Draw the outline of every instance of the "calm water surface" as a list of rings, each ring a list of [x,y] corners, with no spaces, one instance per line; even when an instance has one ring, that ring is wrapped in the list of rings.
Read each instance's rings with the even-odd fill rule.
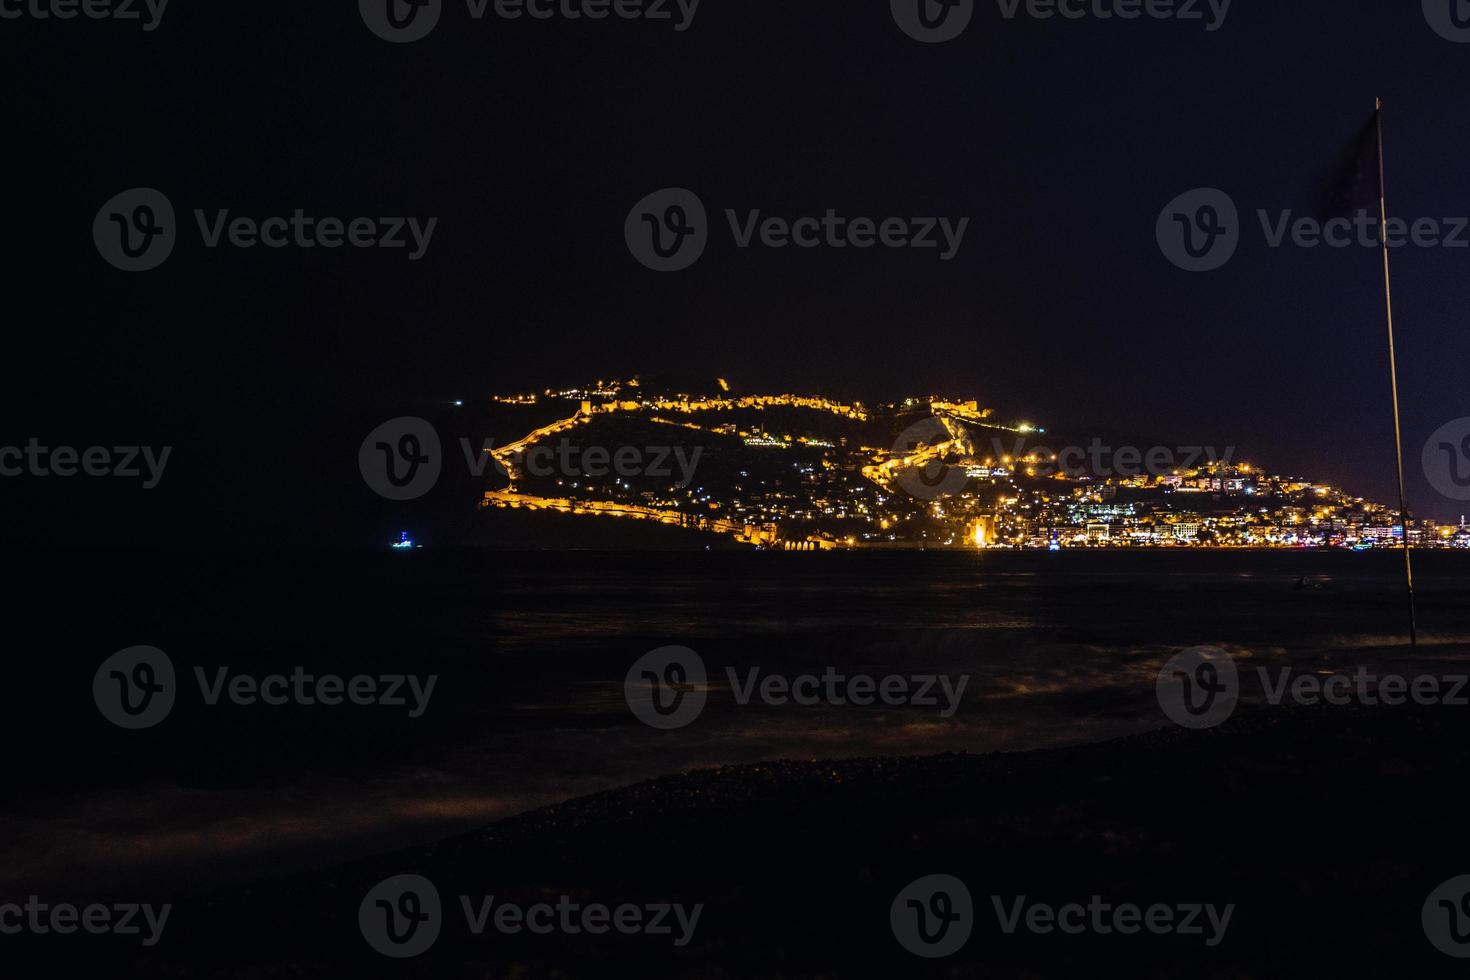
[[[15,894],[45,886],[99,894],[147,887],[169,893],[316,865],[464,831],[535,806],[684,769],[769,759],[1022,750],[1118,736],[1164,724],[1153,697],[1154,674],[1181,647],[1221,645],[1244,663],[1323,671],[1365,666],[1444,673],[1470,660],[1470,556],[1438,553],[1419,556],[1421,648],[1405,646],[1401,556],[1391,554],[1195,552],[779,554],[435,553],[32,556],[25,559],[11,659],[22,682],[11,694],[10,744],[25,746],[0,816],[0,893]],[[394,708],[205,705],[192,670],[287,674],[298,664],[315,673],[439,675],[423,717]],[[820,674],[829,667],[845,673],[968,676],[964,697],[951,718],[934,708],[739,705],[726,676]],[[182,690],[173,714],[155,729],[125,733],[102,720],[91,699],[91,676],[106,655],[145,642],[165,649],[179,670]],[[688,728],[662,733],[639,724],[624,703],[624,675],[640,654],[671,643],[697,650],[709,668],[709,705]]]

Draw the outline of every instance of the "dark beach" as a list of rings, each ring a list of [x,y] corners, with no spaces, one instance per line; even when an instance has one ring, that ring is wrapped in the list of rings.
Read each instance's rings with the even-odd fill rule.
[[[1194,733],[1175,728],[1093,745],[1025,753],[776,763],[683,773],[528,813],[474,833],[321,872],[229,889],[177,905],[167,943],[147,953],[97,943],[88,952],[137,975],[233,977],[359,975],[498,977],[643,975],[696,977],[917,975],[995,977],[1139,976],[1451,975],[1457,965],[1428,946],[1420,925],[1420,905],[1438,883],[1470,867],[1461,811],[1470,727],[1463,709],[1331,709],[1251,711],[1215,731]],[[988,896],[1084,903],[1095,894],[1113,902],[1234,903],[1235,913],[1224,941],[1208,949],[1200,937],[1004,935]],[[530,904],[564,895],[579,903],[703,903],[693,941],[676,949],[667,936],[471,936],[454,895]],[[937,967],[905,954],[889,929],[888,905],[906,882],[934,872],[956,875],[976,898],[978,924],[966,948]],[[407,872],[431,878],[445,902],[446,925],[433,949],[416,960],[390,963],[368,949],[357,927],[357,905],[374,883]]]

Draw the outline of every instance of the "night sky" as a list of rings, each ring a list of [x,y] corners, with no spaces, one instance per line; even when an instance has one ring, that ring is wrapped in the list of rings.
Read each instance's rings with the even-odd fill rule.
[[[1470,215],[1464,97],[1470,50],[1431,31],[1419,4],[1367,0],[1236,0],[1217,32],[1194,20],[1005,20],[994,0],[980,0],[968,32],[947,44],[921,45],[898,30],[886,2],[704,0],[686,32],[668,22],[474,19],[454,0],[428,39],[396,46],[370,34],[354,4],[175,3],[152,33],[133,22],[0,20],[9,171],[4,248],[7,350],[0,443],[173,444],[169,480],[150,495],[93,481],[1,482],[8,539],[88,544],[248,542],[279,535],[323,545],[355,539],[358,444],[372,424],[418,406],[638,372],[722,375],[750,388],[875,397],[934,392],[972,395],[1016,418],[1242,448],[1239,455],[1387,501],[1393,497],[1392,440],[1379,253],[1368,248],[1268,248],[1254,211],[1315,213],[1341,149],[1384,98],[1391,212],[1407,218]],[[1429,432],[1466,413],[1470,249],[1405,248],[1393,255],[1407,462],[1416,513],[1450,520],[1461,507],[1435,495],[1421,475],[1418,455]],[[205,249],[193,224],[192,208],[241,214],[439,218],[427,255],[411,263],[404,250]],[[969,234],[952,262],[929,250],[737,249],[725,224],[725,208],[781,216],[970,217]],[[703,259],[685,272],[657,274],[636,263],[623,242],[623,220],[640,197],[670,185],[693,189],[708,207],[714,228]],[[1168,263],[1155,240],[1155,221],[1170,198],[1201,185],[1228,191],[1245,221],[1239,253],[1219,272],[1192,275]],[[161,269],[128,275],[104,263],[90,232],[103,201],[137,185],[162,189],[180,213],[180,243]]]

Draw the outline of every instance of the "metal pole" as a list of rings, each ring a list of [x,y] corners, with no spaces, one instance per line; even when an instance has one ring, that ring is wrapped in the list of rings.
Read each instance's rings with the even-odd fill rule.
[[[1400,516],[1403,538],[1411,646],[1417,646],[1417,630],[1412,563],[1412,554],[1406,497],[1399,398],[1391,289],[1390,260],[1387,232],[1386,186],[1382,114],[1383,100],[1376,99],[1376,120],[1380,195],[1380,238],[1382,246],[1388,338],[1389,359],[1394,415],[1394,423]]]

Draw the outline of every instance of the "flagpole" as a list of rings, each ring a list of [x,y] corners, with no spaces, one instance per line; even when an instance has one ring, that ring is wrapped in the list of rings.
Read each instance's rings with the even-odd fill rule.
[[[1393,404],[1400,519],[1402,528],[1408,603],[1411,646],[1417,646],[1417,631],[1410,534],[1406,501],[1399,394],[1397,373],[1390,271],[1390,259],[1387,232],[1386,183],[1382,115],[1383,102],[1380,97],[1376,102],[1375,123],[1376,121],[1379,174],[1380,228],[1384,276],[1389,358]]]

